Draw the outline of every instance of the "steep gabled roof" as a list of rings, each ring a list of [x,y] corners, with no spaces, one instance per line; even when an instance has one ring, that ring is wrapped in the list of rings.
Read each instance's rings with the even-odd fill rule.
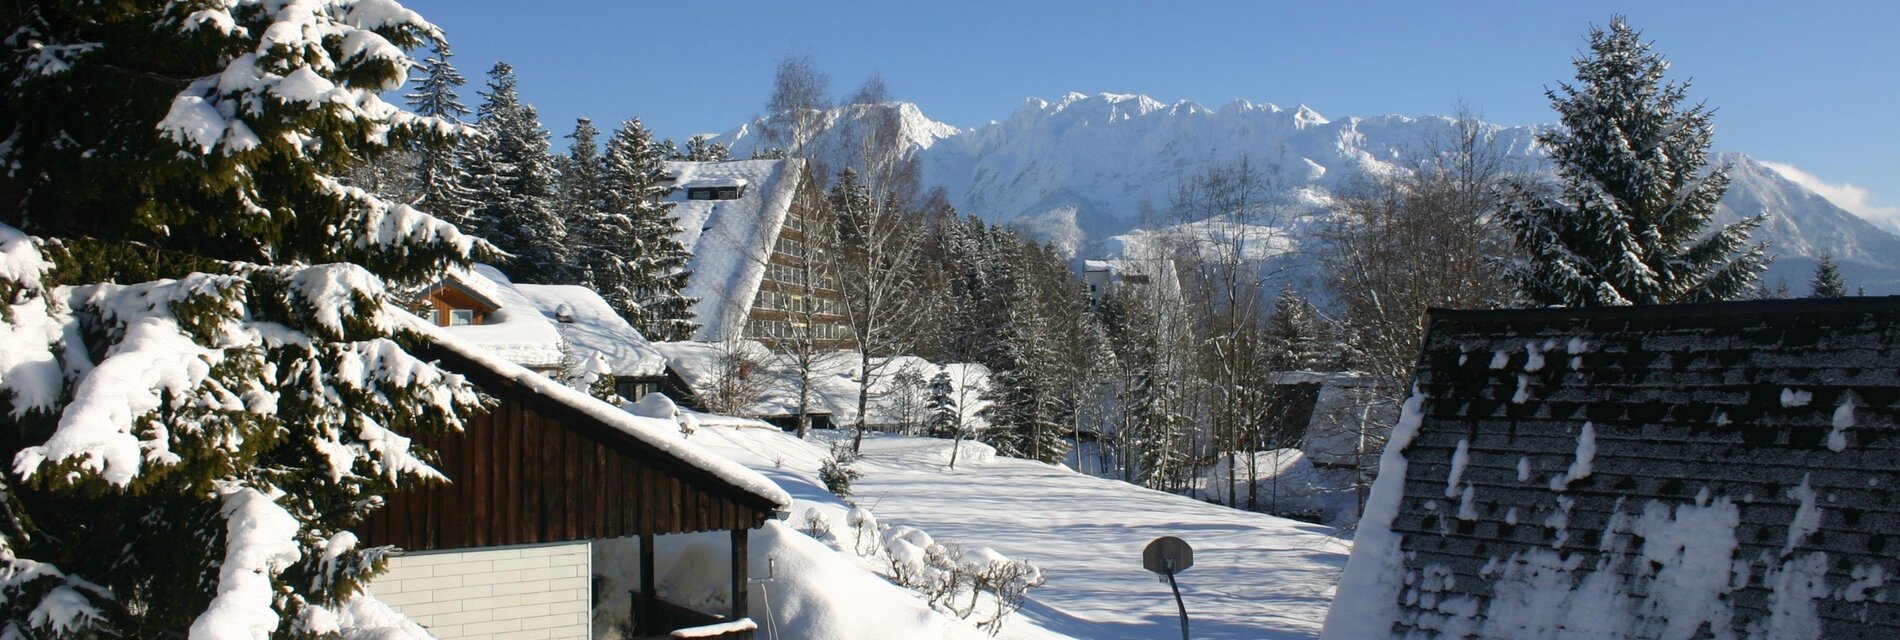
[[[712,162],[668,162],[667,173],[677,173],[676,189],[669,197],[681,232],[675,237],[693,256],[690,263],[693,274],[682,294],[699,299],[692,308],[701,327],[693,340],[716,341],[730,337],[743,328],[784,220],[793,203],[805,162],[797,159]],[[747,185],[741,198],[730,200],[689,200],[688,189],[695,187],[741,185]]]
[[[1432,311],[1413,390],[1384,455],[1323,637],[1356,639],[1393,636],[1685,638],[1714,637],[1900,638],[1900,557],[1900,351],[1900,297],[1514,311]]]

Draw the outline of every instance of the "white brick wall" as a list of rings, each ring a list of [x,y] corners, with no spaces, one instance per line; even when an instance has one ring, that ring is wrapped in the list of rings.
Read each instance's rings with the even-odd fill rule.
[[[411,553],[391,559],[388,570],[368,586],[378,598],[427,628],[441,640],[499,640],[510,639],[587,640],[591,634],[591,545],[583,541],[548,545],[479,548],[438,552]]]

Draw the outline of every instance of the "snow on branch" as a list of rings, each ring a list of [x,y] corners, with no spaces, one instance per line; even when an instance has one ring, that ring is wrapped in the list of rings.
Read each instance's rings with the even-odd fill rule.
[[[225,544],[226,554],[220,573],[216,595],[205,612],[193,622],[189,634],[190,640],[249,640],[270,637],[278,627],[280,618],[273,604],[273,581],[281,573],[303,557],[296,540],[299,529],[297,519],[275,502],[282,492],[267,494],[256,489],[228,487],[223,496],[222,514],[227,524]]]

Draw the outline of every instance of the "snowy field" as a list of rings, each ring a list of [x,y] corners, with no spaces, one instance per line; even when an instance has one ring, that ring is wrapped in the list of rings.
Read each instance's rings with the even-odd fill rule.
[[[853,498],[885,524],[917,527],[942,542],[987,546],[1008,557],[1029,560],[1045,571],[1046,584],[1030,592],[1030,603],[1004,627],[1001,638],[1179,638],[1177,613],[1166,585],[1140,567],[1140,551],[1152,538],[1170,534],[1188,541],[1196,550],[1194,567],[1179,576],[1195,639],[1316,638],[1350,545],[1332,537],[1330,528],[1209,505],[1195,500],[1074,473],[1062,467],[989,455],[988,446],[966,443],[956,471],[946,469],[951,444],[947,440],[868,435]],[[820,432],[808,443],[770,429],[703,426],[691,440],[767,474],[797,499],[789,525],[796,525],[810,507],[830,513],[836,534],[849,537],[842,506],[813,479],[827,453],[826,440],[845,437],[841,432]],[[878,570],[876,561],[860,559],[861,565]]]

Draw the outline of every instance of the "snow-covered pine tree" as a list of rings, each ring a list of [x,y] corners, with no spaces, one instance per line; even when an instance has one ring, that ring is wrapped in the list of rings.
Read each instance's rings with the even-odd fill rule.
[[[382,278],[413,284],[490,254],[493,248],[422,212],[346,185],[336,177],[355,165],[426,137],[462,135],[459,124],[406,113],[379,98],[403,85],[409,50],[441,36],[431,24],[393,2],[320,1],[291,4],[241,1],[167,3],[37,3],[1,8],[15,45],[0,61],[0,129],[10,132],[0,157],[0,329],[0,469],[0,636],[37,638],[428,637],[359,588],[389,550],[361,547],[351,531],[388,492],[442,477],[406,436],[455,430],[480,401],[472,386],[407,353],[417,341]]]
[[[640,192],[640,174],[636,167],[639,143],[630,138],[624,127],[610,137],[596,171],[598,200],[580,216],[570,220],[570,232],[577,254],[575,266],[579,280],[602,295],[617,313],[653,339],[660,339],[644,331],[645,320],[635,289],[639,238],[632,218],[627,210],[631,194]]]
[[[927,388],[926,417],[927,433],[933,437],[955,437],[960,427],[961,409],[957,405],[952,380],[946,368],[940,371],[930,379]]]
[[[1759,215],[1704,233],[1729,182],[1727,167],[1707,168],[1712,111],[1700,104],[1684,107],[1687,84],[1662,81],[1669,64],[1619,16],[1605,29],[1592,29],[1589,54],[1576,60],[1577,82],[1546,92],[1564,125],[1538,136],[1548,150],[1561,184],[1554,188],[1524,179],[1506,180],[1499,220],[1512,237],[1518,257],[1505,268],[1525,302],[1536,305],[1595,306],[1724,300],[1745,297],[1764,268],[1764,245],[1748,243],[1749,233],[1765,219]]]
[[[681,294],[691,276],[689,265],[691,255],[676,238],[679,231],[670,203],[663,199],[672,189],[662,184],[666,171],[662,150],[653,144],[651,134],[637,118],[630,118],[615,131],[608,142],[602,173],[606,206],[601,210],[623,218],[613,220],[612,236],[602,248],[621,264],[605,282],[603,292],[621,313],[649,339],[660,341],[689,340],[698,329],[691,308],[695,300]]]
[[[729,145],[713,142],[710,136],[702,134],[691,137],[685,147],[684,160],[700,162],[720,162],[732,160]]]
[[[473,202],[468,226],[475,232],[514,256],[507,269],[513,280],[534,283],[557,283],[567,281],[565,274],[570,263],[565,228],[556,212],[555,171],[549,151],[549,133],[541,127],[535,109],[520,100],[513,68],[503,61],[491,68],[489,84],[478,111],[477,126],[483,136],[469,140],[465,160],[470,197]]]
[[[463,168],[463,145],[437,142],[433,144],[422,144],[417,152],[413,178],[420,196],[411,205],[459,225],[465,224],[472,202],[469,197],[468,179]],[[415,84],[415,90],[405,96],[410,108],[419,115],[459,124],[470,112],[458,96],[457,89],[466,84],[466,79],[450,62],[453,52],[448,42],[439,40],[434,43],[434,53],[421,64],[423,75]]]
[[[1811,289],[1810,298],[1839,298],[1848,296],[1848,290],[1838,266],[1829,253],[1823,253],[1820,257],[1813,278],[1810,283]]]
[[[1318,312],[1297,289],[1289,286],[1282,289],[1276,300],[1274,311],[1267,320],[1265,331],[1268,365],[1275,371],[1321,370],[1334,364],[1336,349],[1329,338]]]
[[[603,157],[600,151],[599,130],[588,117],[577,118],[574,130],[565,137],[571,141],[568,152],[554,158],[557,175],[556,212],[568,234],[566,245],[573,260],[564,274],[564,282],[592,287],[590,263],[582,256],[593,252],[591,244],[604,240],[588,230],[608,204],[604,179]]]

